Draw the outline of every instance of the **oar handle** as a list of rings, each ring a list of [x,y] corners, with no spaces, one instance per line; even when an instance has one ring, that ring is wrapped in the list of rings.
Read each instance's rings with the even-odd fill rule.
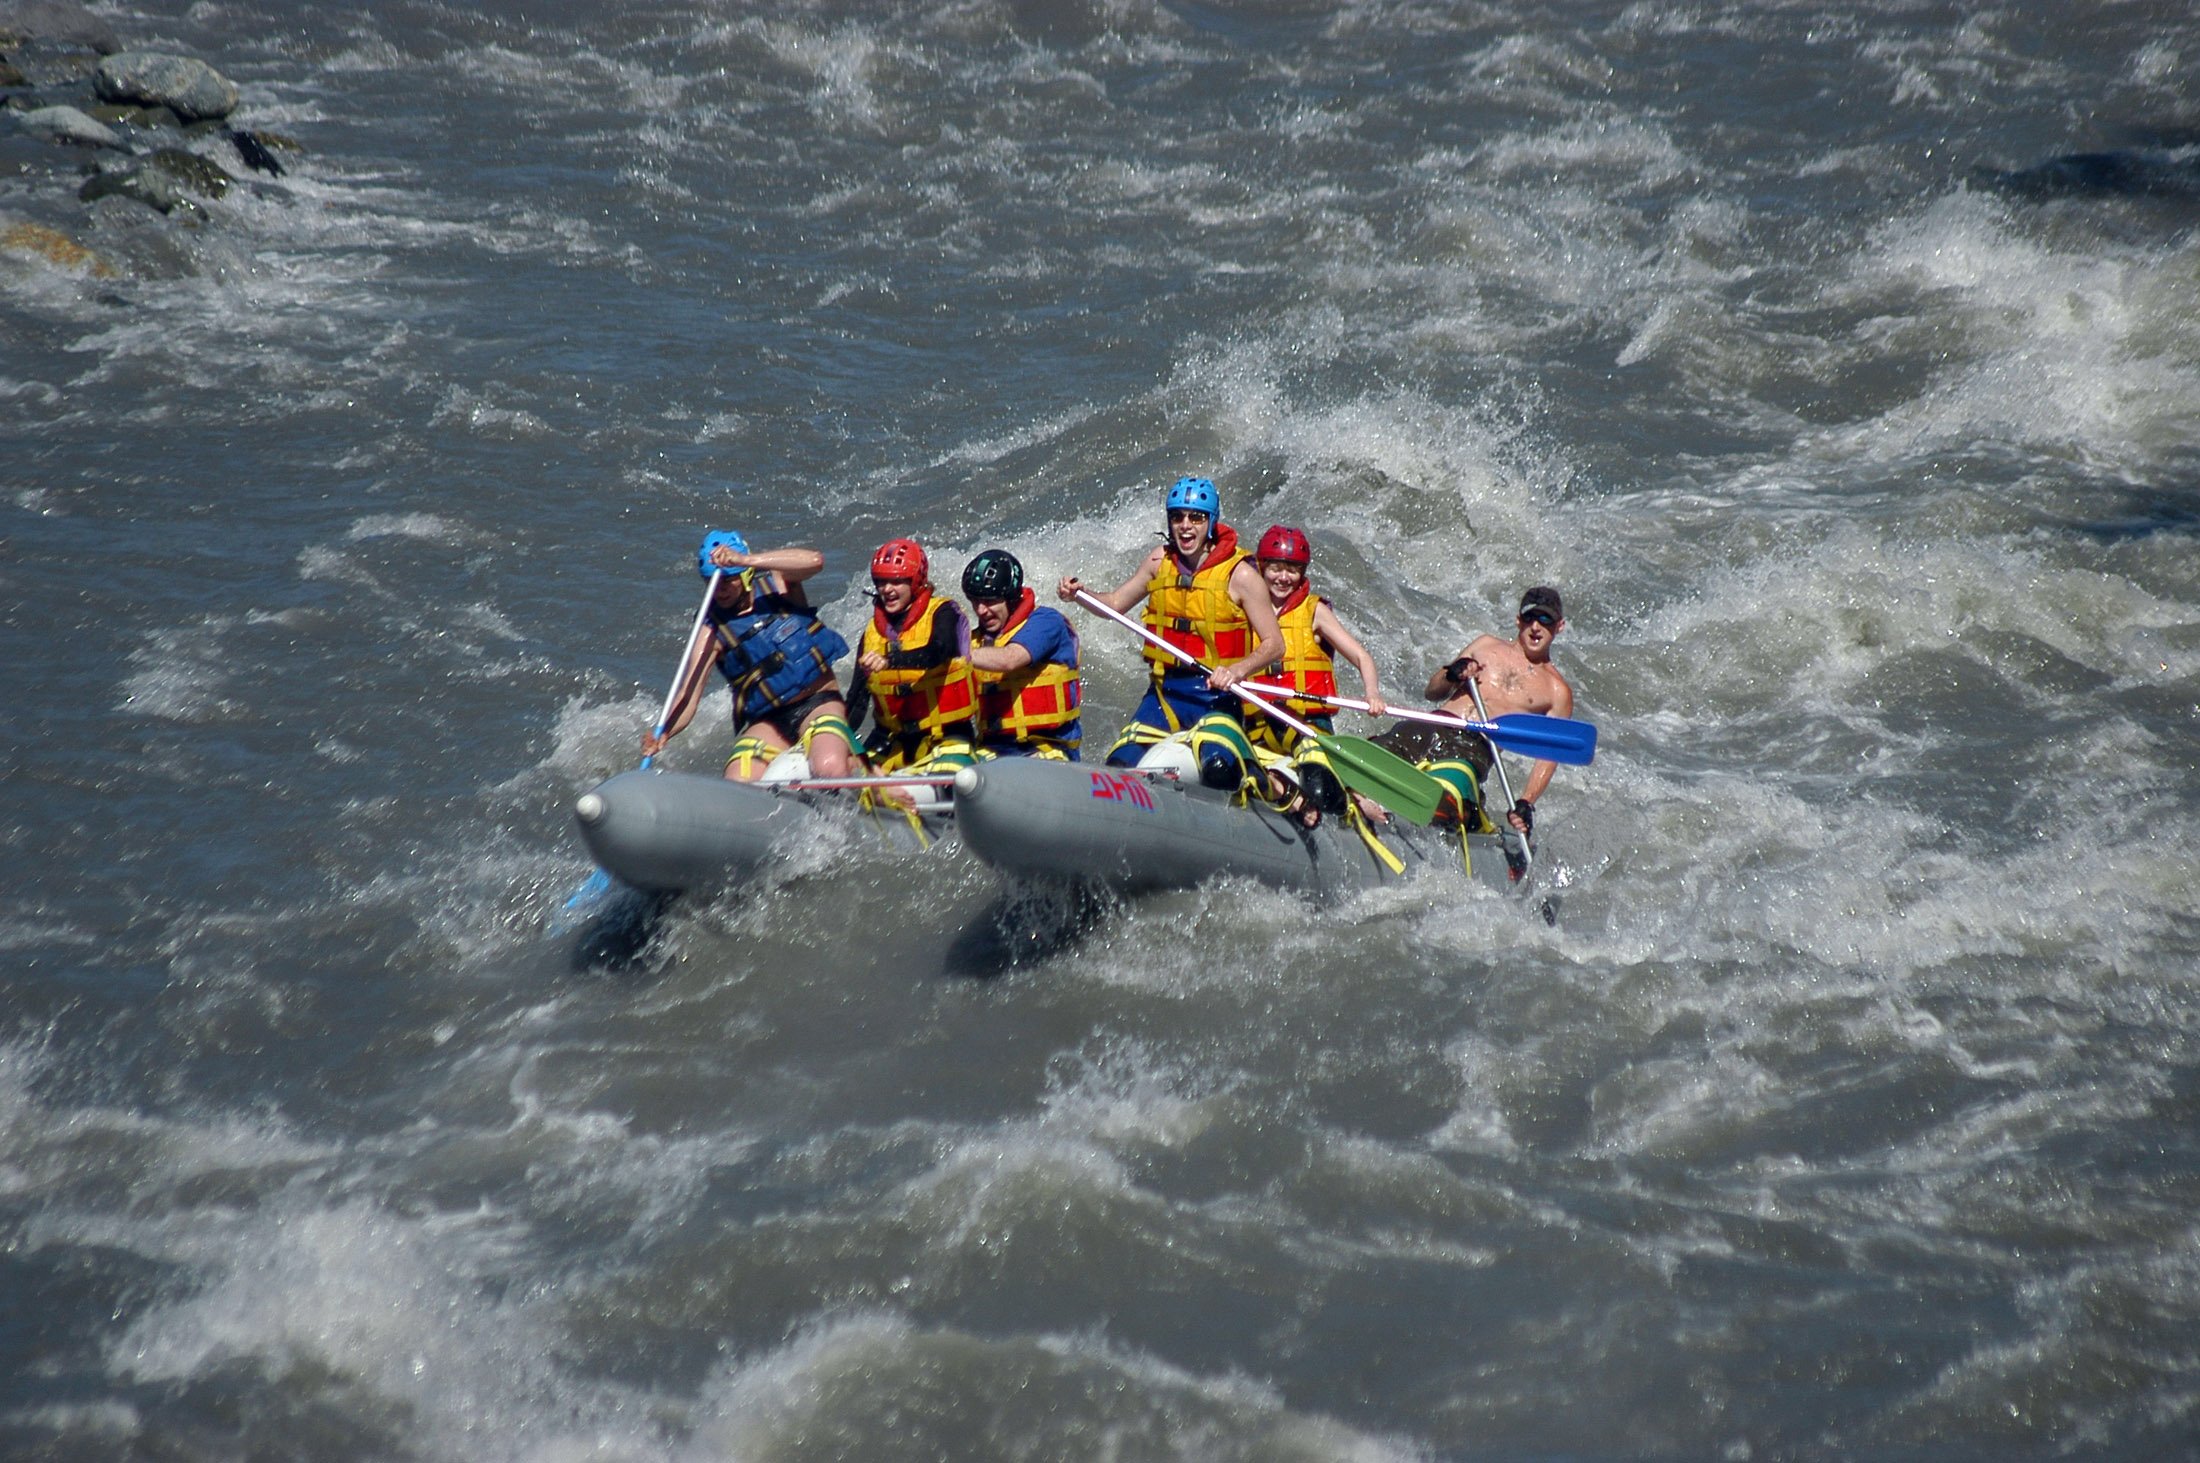
[[[951,786],[955,781],[955,774],[931,774],[912,776],[882,775],[832,778],[792,779],[781,782],[756,784],[775,792],[784,791],[847,790],[884,787]]]
[[[1450,713],[1422,711],[1386,704],[1384,715],[1397,719],[1449,727],[1486,732],[1488,727]],[[1327,695],[1315,695],[1310,699],[1317,699],[1337,708],[1367,712],[1372,711],[1369,703],[1361,699]]]
[[[1516,799],[1505,768],[1501,749],[1492,740],[1491,745],[1492,763],[1497,773],[1501,789],[1508,805],[1506,815],[1508,820]],[[1533,849],[1531,834],[1525,828],[1520,832],[1524,872],[1530,876],[1533,872]],[[1488,714],[1475,677],[1469,677],[1466,683],[1475,705],[1478,715],[1484,722],[1488,722]]]
[[[684,673],[714,597],[716,588],[725,571],[714,565],[682,652],[680,661],[653,732],[655,736],[662,737],[670,720],[684,680]],[[569,911],[592,902],[608,891],[611,881],[608,874],[598,867],[567,901],[564,908]],[[654,759],[652,752],[643,756],[639,764],[640,770],[649,770]]]
[[[652,734],[662,738],[670,721],[685,678],[684,673],[714,598],[716,588],[726,571],[722,568],[714,566],[688,636],[684,643],[682,655]],[[648,769],[655,754],[644,755],[640,765],[643,770]]]
[[[1085,607],[1128,628],[1145,640],[1193,668],[1213,675],[1213,669],[1180,647],[1166,640],[1089,592],[1081,589],[1075,592],[1075,600]],[[1274,703],[1241,681],[1227,688],[1241,699],[1260,710],[1266,715],[1306,737],[1315,738],[1321,735],[1318,730]]]

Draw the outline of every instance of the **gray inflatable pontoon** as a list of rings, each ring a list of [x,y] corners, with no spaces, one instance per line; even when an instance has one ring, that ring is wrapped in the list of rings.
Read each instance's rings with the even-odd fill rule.
[[[819,792],[691,774],[643,770],[619,774],[581,796],[574,805],[576,818],[591,855],[603,870],[639,890],[671,892],[726,885],[753,875],[777,854],[833,832],[830,824],[858,823],[892,845],[917,853],[954,830],[950,805],[921,810],[916,821],[895,811],[863,811],[851,793]]]
[[[1227,796],[1168,774],[1024,759],[1000,759],[964,769],[955,779],[956,821],[961,842],[979,858],[1007,873],[1097,884],[1125,893],[1188,887],[1219,874],[1244,875],[1278,886],[1324,895],[1410,877],[1424,864],[1459,869],[1464,861],[1457,833],[1409,826],[1398,820],[1372,831],[1405,867],[1395,872],[1342,817],[1329,816],[1313,831],[1262,806],[1242,806]],[[1467,840],[1466,859],[1475,880],[1501,890],[1522,888],[1510,877],[1499,837],[1475,835]]]

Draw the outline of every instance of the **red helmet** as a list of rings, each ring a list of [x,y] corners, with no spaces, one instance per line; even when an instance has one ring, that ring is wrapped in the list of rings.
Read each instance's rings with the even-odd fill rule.
[[[887,541],[876,551],[871,562],[871,576],[875,579],[927,582],[929,578],[927,557],[923,549],[916,541],[904,537]]]
[[[1295,564],[1305,568],[1310,562],[1311,554],[1309,541],[1303,533],[1295,528],[1279,524],[1270,526],[1260,538],[1255,557],[1259,560],[1276,560]]]

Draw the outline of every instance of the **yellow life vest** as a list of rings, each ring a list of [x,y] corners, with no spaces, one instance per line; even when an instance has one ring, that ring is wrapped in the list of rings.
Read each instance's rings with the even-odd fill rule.
[[[1234,568],[1247,558],[1232,527],[1220,524],[1214,542],[1196,570],[1184,574],[1172,553],[1165,554],[1147,589],[1145,621],[1149,629],[1211,669],[1235,662],[1250,652],[1254,643],[1246,614],[1227,592]],[[1166,672],[1188,670],[1184,663],[1150,643],[1143,652],[1156,679]]]
[[[974,722],[977,683],[967,659],[957,656],[929,668],[890,668],[868,673],[867,682],[873,698],[873,714],[879,728],[896,737],[931,737],[950,727]],[[876,609],[862,636],[861,652],[890,655],[906,647],[921,648],[931,643],[935,620],[944,609],[960,613],[951,600],[934,596],[926,588],[912,608],[905,624],[897,631],[887,621],[884,611]]]
[[[1302,718],[1332,716],[1334,709],[1318,697],[1335,695],[1337,689],[1333,656],[1315,630],[1315,614],[1323,600],[1310,592],[1308,585],[1302,582],[1277,617],[1284,641],[1284,653],[1277,669],[1252,679],[1255,685],[1276,687],[1293,693],[1286,702],[1287,709]]]
[[[997,672],[975,668],[981,736],[984,741],[1068,741],[1054,733],[1078,720],[1081,697],[1081,678],[1077,667],[1050,661],[1043,664],[1035,660],[1013,671]],[[988,640],[980,630],[973,637],[982,646],[998,647],[1013,644],[1019,631],[1028,624],[1036,604],[1034,591],[1026,587],[999,635]]]

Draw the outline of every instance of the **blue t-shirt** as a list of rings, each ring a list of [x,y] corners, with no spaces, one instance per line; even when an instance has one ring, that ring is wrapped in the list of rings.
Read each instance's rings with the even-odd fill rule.
[[[1013,643],[1026,648],[1035,665],[1058,663],[1074,668],[1078,665],[1078,647],[1075,632],[1066,616],[1052,607],[1037,606],[1016,633]]]
[[[1009,642],[1029,652],[1034,666],[1056,663],[1076,669],[1079,663],[1079,648],[1075,629],[1064,614],[1048,606],[1036,606]],[[1073,749],[1082,738],[1081,717],[1047,733],[1050,739],[1068,743]],[[1074,761],[1076,754],[1073,750],[1069,753]]]

